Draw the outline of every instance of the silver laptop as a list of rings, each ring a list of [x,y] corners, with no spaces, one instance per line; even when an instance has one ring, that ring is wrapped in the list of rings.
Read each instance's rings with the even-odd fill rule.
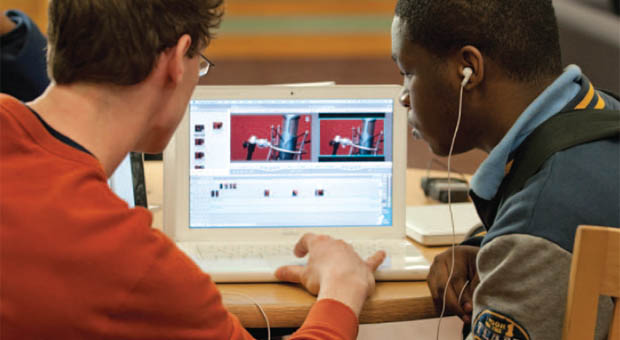
[[[412,280],[425,278],[430,265],[405,236],[406,112],[398,105],[399,86],[340,86],[318,87],[262,86],[199,86],[195,90],[184,117],[164,154],[164,231],[205,271],[217,282],[260,282],[275,281],[274,270],[281,265],[305,263],[293,255],[293,246],[304,232],[326,234],[349,241],[362,256],[368,256],[381,248],[389,254],[376,274],[377,280]]]

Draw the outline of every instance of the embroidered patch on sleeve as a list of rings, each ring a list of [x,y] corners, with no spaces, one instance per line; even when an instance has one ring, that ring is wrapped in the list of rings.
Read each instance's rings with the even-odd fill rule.
[[[490,310],[485,310],[478,315],[473,324],[472,333],[475,340],[530,340],[530,337],[525,329],[511,318],[498,312]]]

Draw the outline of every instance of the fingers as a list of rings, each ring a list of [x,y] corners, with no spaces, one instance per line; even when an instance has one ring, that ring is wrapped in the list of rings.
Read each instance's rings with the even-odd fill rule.
[[[437,283],[436,277],[431,277],[430,273],[427,279],[427,284],[431,294],[435,308],[436,311],[440,312],[442,307],[442,301],[443,295],[442,293],[443,291],[440,283]]]
[[[460,289],[463,290],[461,300],[460,298],[460,303],[463,307],[466,303],[471,305],[473,300],[473,294],[479,282],[477,276],[473,278],[471,278],[469,282],[464,282],[463,285],[467,284],[467,286],[465,287],[461,286],[461,289],[457,284],[455,287]],[[466,313],[471,313],[469,312],[468,312],[464,307]]]
[[[477,273],[471,280],[470,282],[463,292],[463,296],[460,303],[464,311],[465,315],[462,319],[465,323],[471,323],[471,319],[473,311],[473,296],[474,292],[480,281]]]
[[[445,297],[445,313],[448,315],[456,315],[462,317],[464,313],[458,301],[458,295],[460,291],[455,290],[455,278],[453,277],[447,287],[445,286],[445,282],[438,290],[439,295],[436,300],[435,304],[440,312],[443,307]]]
[[[458,300],[459,295],[467,279],[467,272],[462,270],[461,263],[455,261],[455,269],[449,283],[448,281],[452,264],[450,257],[443,254],[436,257],[431,268],[427,281],[435,307],[438,312],[442,312],[445,297],[445,312],[449,315],[457,315],[463,319],[466,314]]]
[[[442,255],[438,255],[434,259],[427,277],[427,282],[436,311],[441,312],[443,300],[443,294],[448,277],[448,272],[445,261],[442,260]]]
[[[470,302],[466,302],[468,303],[463,304],[462,308],[465,313],[465,315],[461,318],[464,323],[466,324],[470,324],[471,322],[472,315],[473,311],[473,304]]]
[[[290,266],[283,266],[278,268],[275,273],[276,278],[281,281],[288,282],[296,283],[300,283],[305,267],[297,265],[292,265]]]
[[[451,280],[446,293],[446,309],[447,313],[456,315],[463,319],[463,317],[467,315],[463,308],[462,296],[459,302],[459,296],[466,282],[464,278],[453,277]]]
[[[367,263],[371,271],[371,272],[375,272],[376,270],[386,258],[386,254],[385,251],[381,250],[373,254],[373,255],[366,259],[366,263]]]
[[[306,233],[301,237],[295,246],[294,250],[294,254],[298,257],[303,257],[309,252],[311,244],[320,236],[310,233]]]
[[[460,300],[459,305],[462,311],[462,315],[458,315],[460,316],[464,323],[470,323],[473,310],[473,291],[468,287],[472,287],[470,282],[467,287],[463,287],[459,288],[459,294],[462,289],[462,295]],[[458,288],[459,286],[457,285],[454,287]]]

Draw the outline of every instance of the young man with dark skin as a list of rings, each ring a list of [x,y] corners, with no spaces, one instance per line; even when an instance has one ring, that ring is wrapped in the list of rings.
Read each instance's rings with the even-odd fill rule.
[[[517,165],[513,160],[520,147],[536,129],[558,113],[581,109],[618,110],[620,102],[609,94],[596,90],[577,66],[571,65],[562,70],[557,26],[551,0],[506,1],[502,0],[398,0],[392,27],[392,51],[395,62],[405,79],[400,103],[409,109],[409,121],[418,136],[426,140],[434,154],[448,156],[458,119],[460,93],[466,67],[474,71],[463,87],[462,115],[454,146],[455,155],[476,148],[489,154],[472,179],[471,196],[488,230],[480,244],[457,246],[455,250],[454,275],[447,285],[452,261],[451,249],[435,258],[427,281],[437,307],[440,311],[445,298],[447,313],[459,315],[471,330],[467,339],[560,339],[575,231],[580,223],[619,227],[620,221],[620,144],[617,136],[575,146],[553,154],[518,192],[501,202],[493,213],[488,215],[504,180]],[[597,339],[606,339],[612,303],[609,298],[601,298]],[[457,296],[464,289],[460,302]]]
[[[0,339],[252,339],[236,317],[226,310],[215,284],[166,236],[151,227],[152,215],[144,208],[131,209],[108,188],[107,179],[129,151],[157,153],[164,149],[182,117],[200,74],[206,74],[211,63],[199,52],[207,46],[221,17],[221,0],[51,0],[50,5],[48,68],[52,82],[43,95],[26,104],[6,95],[0,95],[0,297]],[[363,261],[346,242],[306,233],[293,250],[297,256],[308,256],[307,265],[282,267],[275,273],[282,280],[300,283],[318,297],[304,324],[291,339],[355,339],[357,332],[358,316],[366,299],[374,289],[374,271],[386,255],[381,251]]]

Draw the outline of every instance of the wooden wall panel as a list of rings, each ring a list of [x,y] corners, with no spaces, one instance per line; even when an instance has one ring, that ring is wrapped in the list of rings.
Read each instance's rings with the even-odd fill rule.
[[[245,58],[249,55],[259,58],[336,58],[356,56],[362,57],[379,57],[390,54],[389,28],[393,12],[394,0],[260,0],[227,0],[225,4],[225,15],[223,23],[217,34],[218,38],[211,45],[208,53],[219,58]],[[1,0],[0,10],[15,9],[21,10],[30,16],[45,34],[47,27],[47,12],[48,0]]]
[[[245,58],[249,56],[262,59],[305,58],[349,58],[354,56],[361,57],[390,57],[390,27],[395,1],[389,0],[263,0],[228,0],[225,5],[225,14],[223,22],[217,34],[217,38],[206,51],[215,58]]]
[[[227,0],[225,6],[227,15],[235,16],[252,15],[298,15],[302,14],[307,15],[343,15],[366,14],[379,14],[377,13],[392,15],[396,1],[388,0],[259,0]]]
[[[38,25],[39,28],[44,34],[47,30],[48,16],[47,14],[48,0],[0,0],[0,11],[4,12],[9,9],[16,9],[21,11],[25,13],[32,18],[34,22]]]
[[[391,47],[389,39],[381,35],[346,35],[330,36],[326,35],[316,36],[249,36],[233,35],[225,36],[221,35],[212,42],[204,53],[211,59],[236,59],[245,60],[249,58],[256,59],[313,59],[356,58],[363,59],[369,57],[391,59]]]

